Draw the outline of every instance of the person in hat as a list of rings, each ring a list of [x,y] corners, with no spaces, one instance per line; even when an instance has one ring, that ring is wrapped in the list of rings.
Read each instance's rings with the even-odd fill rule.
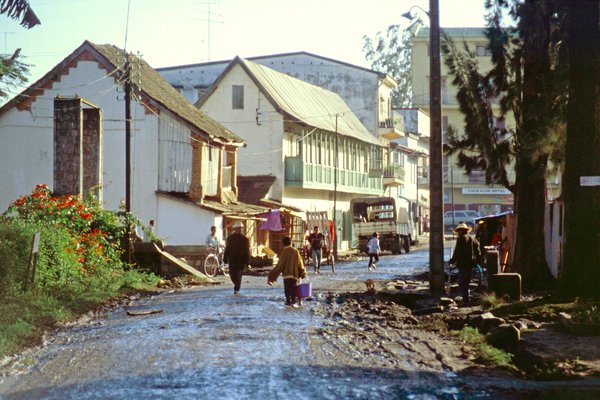
[[[481,257],[477,240],[468,235],[471,230],[472,229],[463,222],[460,222],[453,231],[458,235],[456,240],[456,244],[452,255],[449,261],[449,264],[456,264],[459,270],[459,287],[464,304],[466,304],[470,301],[469,286],[472,271],[475,266]]]
[[[291,238],[287,236],[282,238],[282,243],[285,247],[280,253],[277,265],[272,269],[268,275],[268,285],[271,286],[276,280],[279,275],[282,275],[284,280],[284,292],[286,300],[286,305],[294,307],[302,306],[302,298],[297,296],[297,284],[300,279],[306,278],[307,274],[302,258],[298,250],[291,246]],[[298,298],[298,303],[295,302]]]
[[[229,265],[229,270],[230,278],[234,286],[234,295],[239,296],[244,268],[249,265],[250,259],[250,248],[248,238],[242,234],[243,225],[241,221],[237,221],[231,226],[234,231],[226,240],[226,245],[223,256],[223,261]]]

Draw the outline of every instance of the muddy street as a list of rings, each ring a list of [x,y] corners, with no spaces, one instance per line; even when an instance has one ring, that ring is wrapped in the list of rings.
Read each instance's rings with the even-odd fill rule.
[[[48,336],[43,346],[27,351],[1,367],[0,399],[197,399],[313,398],[317,399],[366,398],[458,399],[463,398],[515,398],[541,386],[537,383],[520,381],[501,371],[479,369],[460,341],[439,335],[412,315],[409,309],[373,295],[364,295],[366,279],[384,281],[426,272],[427,250],[421,250],[402,255],[382,257],[376,271],[367,272],[366,261],[338,263],[335,274],[325,265],[321,275],[308,275],[313,285],[313,299],[297,309],[285,306],[281,279],[273,288],[267,286],[265,277],[245,276],[240,297],[234,297],[231,283],[223,277],[217,278],[221,284],[166,292],[152,297],[140,298],[110,311],[81,321]]]

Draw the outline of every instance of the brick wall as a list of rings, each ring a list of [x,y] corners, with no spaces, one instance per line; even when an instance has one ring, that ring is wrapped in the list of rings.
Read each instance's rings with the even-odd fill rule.
[[[101,111],[95,108],[82,108],[83,102],[81,98],[70,99],[56,98],[54,102],[54,161],[53,174],[54,178],[53,187],[54,193],[58,195],[75,194],[84,194],[91,188],[95,188],[95,194],[100,197],[100,190],[102,167],[101,150],[102,144]]]
[[[83,184],[82,167],[82,160],[81,155],[82,151],[81,106],[81,99],[64,99],[56,98],[54,102],[54,176],[53,190],[55,194],[60,195],[81,193]]]

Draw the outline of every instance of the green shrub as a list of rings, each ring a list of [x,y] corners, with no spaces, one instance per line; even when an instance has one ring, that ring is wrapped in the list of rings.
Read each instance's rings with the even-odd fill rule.
[[[0,223],[0,294],[4,297],[21,289],[27,273],[31,250],[32,238],[35,231],[34,227],[21,221],[15,221],[8,219],[2,219]]]
[[[504,367],[514,368],[511,363],[513,355],[502,350],[494,347],[486,343],[485,338],[478,330],[477,328],[467,326],[457,333],[463,341],[473,346],[482,360],[488,363]]]
[[[106,211],[92,196],[84,200],[77,196],[52,196],[46,185],[38,185],[31,194],[17,199],[0,218],[0,294],[3,300],[0,304],[0,355],[14,351],[21,346],[36,342],[44,330],[59,321],[69,320],[119,294],[120,290],[142,290],[156,287],[160,277],[135,270],[121,261],[122,252],[120,245],[128,227],[140,222],[131,213]],[[40,232],[40,244],[32,291],[23,292],[23,288],[29,266],[32,238],[35,232]]]

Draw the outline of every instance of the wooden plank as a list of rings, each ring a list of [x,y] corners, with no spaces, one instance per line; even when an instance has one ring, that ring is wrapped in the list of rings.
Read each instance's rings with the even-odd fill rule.
[[[197,277],[207,281],[213,281],[209,277],[202,273],[197,270],[182,260],[175,257],[169,253],[162,250],[157,246],[153,243],[155,248],[159,253],[181,269]]]

